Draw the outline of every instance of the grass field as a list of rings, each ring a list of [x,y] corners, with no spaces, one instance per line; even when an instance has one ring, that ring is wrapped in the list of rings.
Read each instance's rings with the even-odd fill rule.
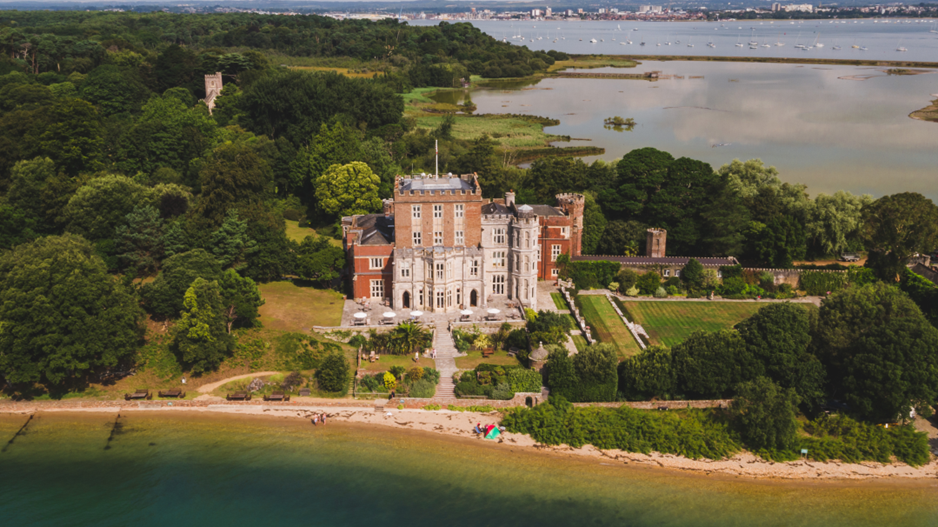
[[[257,287],[265,303],[259,310],[261,315],[259,319],[265,328],[276,330],[299,332],[308,332],[311,326],[338,326],[341,321],[344,297],[336,291],[297,286],[293,282],[285,281],[262,284]]]
[[[544,131],[542,125],[534,122],[512,117],[497,115],[486,115],[472,116],[456,114],[452,131],[453,136],[468,140],[473,140],[486,134],[505,147],[516,148],[545,146],[547,142],[557,137]],[[439,113],[428,113],[420,111],[409,114],[416,118],[417,127],[432,130],[438,128],[445,116]]]
[[[566,301],[560,293],[552,292],[550,294],[556,308],[560,310],[569,310],[569,306],[567,305]]]
[[[297,221],[285,220],[286,230],[286,234],[289,239],[298,243],[302,242],[307,236],[316,236],[317,234],[316,230],[309,227],[299,227],[299,223]],[[342,242],[333,238],[330,238],[330,243],[339,247],[342,247]]]
[[[641,302],[621,302],[631,320],[643,326],[650,338],[651,344],[662,344],[670,347],[680,343],[696,330],[715,331],[728,328],[751,316],[767,304],[743,302],[698,302],[666,301],[658,302],[645,301]]]
[[[509,356],[506,351],[499,351],[488,357],[483,359],[481,351],[468,351],[466,357],[459,357],[455,358],[456,365],[461,370],[470,370],[483,363],[506,366],[511,365],[513,366],[522,364],[513,356]]]
[[[379,73],[371,71],[366,73],[352,71],[348,68],[315,66],[294,66],[290,68],[293,69],[307,71],[332,71],[351,78],[366,78],[370,79]]]
[[[620,359],[624,359],[638,353],[641,349],[629,330],[614,309],[605,296],[595,295],[580,295],[578,299],[581,311],[591,329],[597,341],[603,343],[611,343],[615,345]]]
[[[578,352],[584,350],[588,347],[588,343],[585,337],[581,335],[573,335],[572,338],[575,346]]]

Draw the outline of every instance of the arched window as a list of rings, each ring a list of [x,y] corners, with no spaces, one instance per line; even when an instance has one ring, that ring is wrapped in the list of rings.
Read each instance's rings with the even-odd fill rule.
[[[478,295],[477,291],[473,289],[470,294],[470,306],[473,307],[477,307],[478,303]]]
[[[525,234],[525,247],[528,248],[531,246],[530,231],[526,231]]]
[[[402,307],[405,308],[409,308],[411,307],[410,302],[410,293],[406,291],[405,291],[402,296]]]
[[[524,256],[524,269],[526,272],[530,270],[530,265],[529,256],[525,255],[527,256]]]

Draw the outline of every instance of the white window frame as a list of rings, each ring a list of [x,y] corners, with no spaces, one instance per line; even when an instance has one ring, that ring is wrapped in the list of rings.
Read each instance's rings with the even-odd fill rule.
[[[455,245],[464,245],[465,241],[464,235],[464,231],[460,230],[456,230],[458,231],[455,231]]]
[[[551,269],[551,276],[554,277],[558,277],[559,275],[559,269],[555,268]]]
[[[477,277],[479,273],[479,264],[478,260],[473,259],[471,262],[470,267],[470,276],[472,276]]]
[[[447,261],[446,264],[446,275],[447,279],[452,279],[453,275],[453,265],[451,261]]]
[[[384,298],[384,279],[374,279],[370,281],[370,290],[371,298]]]
[[[440,309],[444,308],[445,296],[445,292],[441,290],[436,292],[436,305],[435,303],[436,308],[440,308]]]
[[[680,269],[676,269],[678,270],[675,270],[674,276],[679,278],[681,274],[681,270]]]
[[[412,205],[412,219],[421,219],[422,213],[422,206],[420,205]]]
[[[493,267],[498,268],[502,268],[506,267],[506,251],[495,251],[493,254]]]
[[[456,204],[455,207],[455,218],[463,218],[464,216],[464,205],[462,204]]]
[[[552,244],[551,249],[551,261],[556,261],[560,254],[562,249],[562,245],[558,244]]]
[[[567,238],[569,235],[569,228],[567,227],[561,227],[561,235],[563,238]]]
[[[494,228],[493,235],[493,243],[496,244],[502,245],[506,243],[506,229],[502,227]]]
[[[400,276],[403,278],[409,278],[410,276],[410,269],[409,264],[405,263],[407,262],[402,262],[401,266],[400,267]]]
[[[671,269],[664,269],[663,272],[663,277],[665,278],[669,278],[671,273],[670,270]]]
[[[443,231],[434,231],[434,235],[433,242],[434,246],[442,246],[444,242],[443,239]]]
[[[382,269],[384,266],[384,258],[372,257],[369,260],[369,269],[375,270],[376,269]]]
[[[422,235],[421,231],[414,231],[413,234],[413,245],[416,246],[422,246]]]
[[[441,262],[435,264],[436,276],[435,274],[437,280],[443,280],[445,275],[445,269],[444,264]]]
[[[433,218],[436,219],[442,219],[443,217],[443,205],[433,205]]]
[[[505,295],[506,276],[502,274],[497,275],[493,275],[492,290],[493,294],[498,295]]]

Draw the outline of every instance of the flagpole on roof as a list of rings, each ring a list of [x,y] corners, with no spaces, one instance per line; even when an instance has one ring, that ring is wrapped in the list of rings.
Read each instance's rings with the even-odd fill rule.
[[[435,178],[438,178],[439,173],[438,162],[438,140],[435,140],[435,164],[436,162],[435,171]]]

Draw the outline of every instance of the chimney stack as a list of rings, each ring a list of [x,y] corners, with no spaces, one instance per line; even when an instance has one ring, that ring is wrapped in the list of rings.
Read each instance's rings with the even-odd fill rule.
[[[515,194],[512,189],[512,191],[505,192],[505,205],[509,208],[510,208],[514,205],[515,201]]]

